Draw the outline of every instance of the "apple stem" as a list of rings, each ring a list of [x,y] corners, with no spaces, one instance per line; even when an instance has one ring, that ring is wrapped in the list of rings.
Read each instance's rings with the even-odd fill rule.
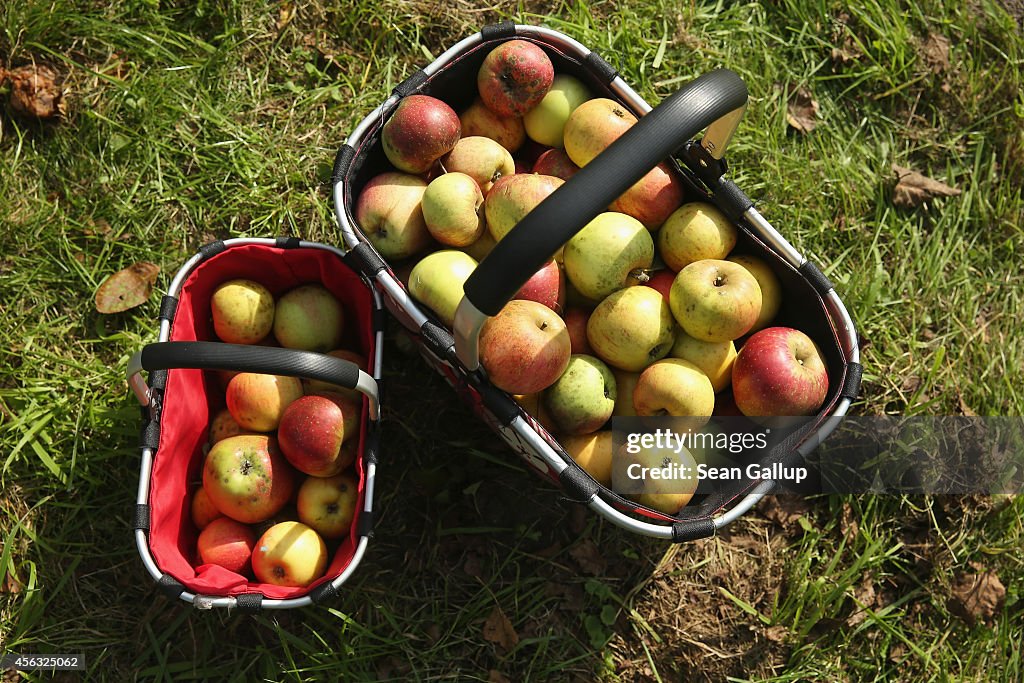
[[[649,270],[637,268],[631,271],[629,275],[635,279],[640,283],[647,283],[650,279]]]

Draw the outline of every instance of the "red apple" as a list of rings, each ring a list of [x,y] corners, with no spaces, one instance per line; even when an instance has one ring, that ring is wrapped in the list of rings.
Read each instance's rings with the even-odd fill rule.
[[[558,148],[554,148],[546,151],[539,156],[533,166],[532,172],[539,174],[552,176],[567,180],[573,175],[581,169],[571,160],[563,149]]]
[[[522,116],[540,102],[551,87],[554,79],[554,66],[544,50],[533,43],[523,40],[510,40],[495,47],[485,58],[478,72],[477,84],[481,99],[488,108],[501,116]]]
[[[819,348],[805,333],[789,327],[768,327],[753,334],[741,348],[733,365],[732,385],[735,402],[745,416],[797,416],[814,414],[821,406],[828,392],[828,375],[826,366]]]
[[[279,511],[289,501],[295,486],[295,476],[294,471],[279,449],[276,438],[265,435],[240,435],[223,440],[214,445],[207,454],[203,469],[203,488],[211,501],[222,514],[244,523],[254,523],[266,519]]]
[[[201,487],[194,493],[190,507],[190,511],[191,517],[197,528],[201,530],[207,526],[214,520],[224,515],[216,508],[204,489]]]
[[[344,463],[341,459],[342,444],[358,435],[361,421],[361,404],[336,394],[324,394],[305,396],[292,403],[284,413],[278,431],[278,438],[281,450],[290,464],[305,474],[320,477],[328,477],[341,473]]]
[[[550,308],[557,313],[561,313],[565,300],[565,278],[556,261],[552,259],[538,270],[520,289],[513,298],[516,299],[536,301]]]
[[[669,270],[660,270],[650,274],[648,281],[643,284],[660,292],[664,297],[667,303],[670,299],[670,293],[672,284],[675,278],[675,273]]]
[[[568,332],[562,319],[548,307],[534,301],[511,300],[499,313],[484,324],[479,340],[480,360],[494,385],[512,394],[530,394],[543,390],[555,382],[568,366],[571,350]]]
[[[211,421],[208,433],[209,437],[208,442],[212,445],[225,438],[242,434],[247,432],[241,428],[226,408],[219,411]]]
[[[469,107],[460,114],[462,133],[463,137],[476,136],[483,136],[492,139],[509,152],[514,154],[522,146],[526,139],[525,128],[521,117],[514,117],[500,116],[486,107],[478,97]]]
[[[232,417],[242,429],[260,432],[270,432],[277,428],[284,411],[290,403],[303,395],[302,383],[298,378],[292,377],[243,372],[231,379],[226,390],[226,403]]]
[[[424,95],[409,95],[401,100],[392,115],[382,129],[381,140],[386,157],[398,169],[408,173],[419,174],[428,171],[438,159],[451,151],[460,138],[461,124],[458,116],[448,104],[436,98]]]
[[[681,182],[667,164],[663,162],[651,170],[610,205],[611,210],[627,214],[637,219],[650,231],[657,230],[682,203],[684,198],[684,189]]]
[[[452,151],[442,158],[442,165],[447,173],[463,173],[471,177],[477,184],[481,192],[485,194],[500,177],[515,173],[515,163],[511,153],[494,140],[485,136],[464,136],[456,144]]]
[[[251,567],[251,558],[256,539],[253,530],[247,525],[226,517],[220,517],[210,522],[198,536],[197,547],[202,564],[214,564],[240,574],[247,574]]]
[[[495,240],[499,241],[510,231],[532,210],[565,182],[559,178],[529,173],[524,174],[516,173],[499,179],[487,194],[484,205],[488,230]]]
[[[563,316],[570,338],[572,354],[578,354],[595,355],[591,346],[587,338],[587,325],[590,315],[590,311],[579,307],[569,307],[565,312]]]

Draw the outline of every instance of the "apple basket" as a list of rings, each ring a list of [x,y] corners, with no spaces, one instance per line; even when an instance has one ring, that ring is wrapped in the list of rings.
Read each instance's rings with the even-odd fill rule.
[[[802,329],[818,346],[828,371],[828,392],[818,411],[757,456],[759,465],[779,467],[803,460],[840,422],[858,391],[861,373],[857,338],[852,320],[828,278],[779,234],[726,175],[725,150],[748,102],[746,86],[736,74],[724,68],[699,76],[652,110],[603,58],[567,35],[545,28],[504,22],[467,37],[397,86],[390,97],[358,124],[336,155],[332,180],[336,217],[352,262],[383,294],[385,305],[411,334],[425,360],[453,386],[459,396],[533,469],[562,488],[572,500],[582,502],[617,525],[640,534],[680,542],[709,536],[744,513],[778,483],[761,474],[722,481],[702,481],[691,502],[673,515],[637,503],[605,486],[577,465],[559,439],[506,392],[495,386],[480,363],[480,330],[567,241],[660,163],[681,182],[686,200],[713,203],[734,224],[738,235],[735,252],[753,255],[766,262],[779,280],[785,297],[773,324]],[[545,198],[500,239],[469,275],[450,325],[412,296],[400,277],[409,263],[386,261],[357,219],[357,205],[362,191],[377,175],[394,170],[382,146],[382,130],[405,97],[424,94],[444,101],[456,112],[465,112],[476,96],[477,76],[486,57],[496,46],[515,38],[540,47],[553,63],[555,73],[568,74],[583,82],[596,97],[611,98],[631,111],[640,120]]]
[[[225,607],[251,611],[298,607],[330,599],[361,562],[372,530],[374,485],[379,436],[377,380],[380,376],[383,308],[380,296],[349,264],[344,252],[334,247],[292,238],[237,238],[207,244],[178,271],[161,303],[158,342],[149,344],[131,358],[127,371],[129,383],[142,405],[141,466],[134,525],[136,541],[143,563],[163,592],[202,608]],[[358,436],[351,476],[358,483],[355,510],[347,535],[326,544],[326,572],[316,581],[300,587],[265,584],[216,564],[202,564],[197,551],[198,530],[189,504],[201,480],[211,422],[226,403],[218,371],[238,371],[318,380],[363,394]],[[344,322],[343,345],[367,359],[368,373],[349,361],[326,354],[277,347],[217,342],[211,315],[211,296],[218,284],[235,279],[248,279],[263,284],[274,297],[304,284],[322,284],[341,304]]]

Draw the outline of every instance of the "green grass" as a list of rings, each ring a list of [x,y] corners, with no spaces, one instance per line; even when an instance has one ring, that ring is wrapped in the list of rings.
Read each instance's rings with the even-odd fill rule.
[[[129,527],[138,474],[137,409],[122,377],[128,356],[155,337],[158,296],[140,308],[107,317],[94,312],[92,296],[105,275],[140,260],[160,265],[159,293],[185,258],[213,237],[290,234],[337,243],[326,185],[334,152],[354,125],[420,64],[488,21],[507,16],[560,29],[603,53],[651,103],[702,72],[725,65],[746,79],[752,100],[729,155],[734,177],[772,222],[835,281],[864,339],[865,384],[857,410],[865,414],[1024,414],[1024,278],[1021,274],[1024,164],[1023,41],[1019,24],[994,0],[954,3],[871,0],[851,9],[827,0],[733,3],[403,2],[398,0],[300,3],[293,21],[278,31],[278,3],[167,0],[29,0],[0,6],[0,67],[47,61],[66,72],[70,106],[65,122],[43,126],[0,114],[0,632],[0,651],[87,653],[90,680],[503,680],[760,680],[1021,680],[1024,503],[975,498],[820,497],[780,526],[765,505],[717,538],[677,548],[629,536],[568,504],[518,465],[419,362],[389,339],[386,355],[389,418],[378,486],[382,516],[364,564],[331,607],[253,617],[195,610],[160,597],[140,564]],[[947,599],[957,571],[994,570],[1009,589],[992,623],[968,627],[948,610]],[[892,207],[892,163],[912,167],[963,191],[913,211]],[[787,130],[785,85],[806,85],[820,104],[819,126],[806,137]],[[483,639],[482,625],[498,606],[520,636],[509,652]],[[933,71],[922,47],[933,32],[950,39],[949,66]],[[833,63],[834,46],[856,55],[845,67]]]

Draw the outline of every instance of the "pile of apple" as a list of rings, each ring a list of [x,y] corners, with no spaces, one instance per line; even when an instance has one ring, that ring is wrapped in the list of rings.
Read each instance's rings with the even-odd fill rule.
[[[269,585],[306,586],[324,575],[328,562],[328,544],[348,536],[358,499],[358,481],[351,468],[357,454],[361,422],[362,394],[323,382],[276,375],[219,371],[227,407],[216,414],[209,426],[209,447],[202,469],[202,485],[192,496],[190,512],[198,529],[197,554],[200,565],[214,564]],[[300,285],[276,299],[262,283],[238,278],[218,285],[210,299],[215,334],[226,343],[267,345],[327,353],[366,368],[366,359],[355,351],[343,348],[344,306],[325,288],[317,284]]]
[[[685,188],[665,162],[655,167],[573,237],[481,331],[480,360],[493,384],[510,393],[558,439],[579,464],[601,483],[610,487],[612,466],[628,456],[611,452],[611,432],[604,428],[613,415],[688,416],[701,426],[716,412],[760,416],[812,414],[822,405],[828,387],[827,371],[819,349],[807,335],[793,328],[769,326],[781,306],[783,287],[769,265],[757,256],[732,254],[737,241],[737,227],[710,203],[685,201]],[[525,40],[510,40],[489,51],[478,71],[476,100],[459,115],[443,100],[425,95],[405,96],[381,130],[382,151],[395,169],[371,178],[357,198],[356,218],[370,243],[388,260],[412,263],[406,282],[411,294],[451,327],[464,284],[480,260],[537,205],[638,121],[617,101],[592,96],[585,84],[570,74],[557,74],[545,50]],[[674,515],[688,499],[654,497],[637,499]]]

